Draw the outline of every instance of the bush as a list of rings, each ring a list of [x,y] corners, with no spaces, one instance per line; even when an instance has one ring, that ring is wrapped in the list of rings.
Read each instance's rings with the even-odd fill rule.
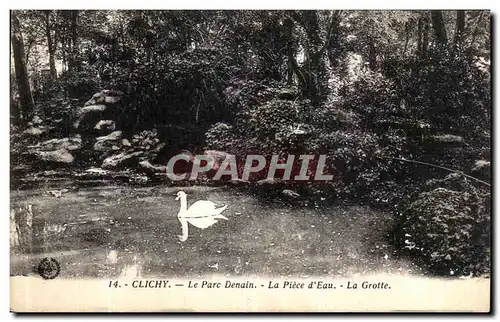
[[[377,73],[369,72],[364,74],[352,84],[347,84],[340,90],[344,98],[343,105],[348,109],[359,113],[362,121],[362,125],[368,129],[382,133],[389,127],[401,122],[400,117],[405,115],[405,108],[402,104],[401,96],[393,82],[382,75]]]
[[[242,144],[239,139],[235,135],[233,126],[226,124],[227,123],[218,122],[210,127],[207,131],[205,135],[206,136],[205,140],[207,149],[211,149],[225,151],[237,154],[237,150]]]
[[[399,212],[399,226],[395,231],[398,246],[426,266],[430,272],[442,275],[458,275],[473,274],[477,275],[489,272],[490,252],[490,202],[489,193],[485,193],[471,185],[467,178],[453,172],[443,180],[432,180],[424,187],[429,190],[422,192]]]

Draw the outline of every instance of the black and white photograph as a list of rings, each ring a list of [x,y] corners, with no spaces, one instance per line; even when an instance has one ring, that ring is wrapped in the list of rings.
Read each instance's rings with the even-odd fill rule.
[[[492,237],[492,185],[491,11],[483,10],[34,10],[10,10],[10,254],[11,312],[393,312],[490,312]]]

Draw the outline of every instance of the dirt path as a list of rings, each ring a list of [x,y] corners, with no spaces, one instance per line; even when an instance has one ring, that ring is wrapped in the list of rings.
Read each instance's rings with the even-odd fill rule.
[[[180,204],[173,199],[180,188],[153,187],[139,188],[110,186],[71,190],[59,197],[48,195],[42,189],[11,192],[12,208],[27,203],[33,205],[34,214],[45,221],[45,229],[35,254],[27,254],[21,250],[11,249],[11,275],[32,275],[34,266],[45,256],[55,257],[61,264],[61,277],[113,277],[124,275],[179,277],[201,277],[213,274],[231,276],[258,276],[267,275],[283,277],[293,276],[305,278],[318,275],[343,276],[354,274],[393,273],[422,274],[417,267],[393,256],[393,252],[384,238],[392,222],[390,215],[359,206],[333,206],[299,207],[280,203],[266,204],[255,197],[232,189],[200,187],[182,189],[188,193],[188,205],[202,198],[230,206],[224,213],[230,220],[220,222],[204,231],[190,225],[188,241],[180,242],[178,238],[181,226],[176,217]]]

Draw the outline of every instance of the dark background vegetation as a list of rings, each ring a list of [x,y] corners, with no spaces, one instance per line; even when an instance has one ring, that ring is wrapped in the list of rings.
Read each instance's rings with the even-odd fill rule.
[[[391,238],[403,255],[407,255],[439,274],[477,274],[489,272],[490,233],[490,142],[491,138],[490,55],[490,13],[483,11],[141,11],[27,10],[11,12],[12,52],[11,85],[11,152],[13,185],[19,185],[30,176],[91,175],[83,169],[94,168],[92,175],[118,176],[123,172],[144,174],[147,182],[167,179],[159,176],[169,157],[178,151],[244,155],[257,152],[264,154],[327,154],[327,166],[339,174],[333,182],[310,182],[299,185],[284,182],[248,183],[246,187],[270,196],[283,196],[282,191],[293,191],[295,199],[325,197],[330,201],[349,200],[393,211],[397,226]],[[208,178],[195,184],[208,184]]]

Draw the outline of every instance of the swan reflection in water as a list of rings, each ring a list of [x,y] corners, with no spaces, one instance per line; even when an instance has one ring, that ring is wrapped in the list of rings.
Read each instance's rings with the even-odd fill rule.
[[[182,235],[178,236],[181,241],[186,241],[188,237],[188,223],[200,229],[205,229],[213,225],[218,222],[218,219],[228,220],[229,219],[221,214],[228,206],[228,205],[218,208],[216,208],[216,204],[210,201],[202,200],[196,202],[187,209],[187,195],[183,190],[177,193],[175,200],[180,200],[181,206],[178,214],[178,218],[182,226]]]

